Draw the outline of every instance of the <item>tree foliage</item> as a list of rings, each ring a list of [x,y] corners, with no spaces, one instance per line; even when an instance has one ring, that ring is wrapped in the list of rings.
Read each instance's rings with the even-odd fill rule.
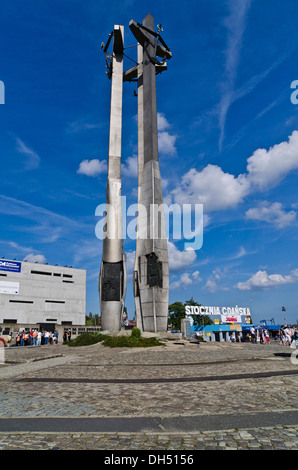
[[[170,305],[168,309],[169,317],[169,324],[173,330],[181,330],[181,320],[186,317],[185,310],[185,306],[202,306],[198,303],[192,297],[184,303],[177,301]],[[205,315],[191,315],[194,321],[194,324],[201,325],[208,325],[213,323],[209,316]]]

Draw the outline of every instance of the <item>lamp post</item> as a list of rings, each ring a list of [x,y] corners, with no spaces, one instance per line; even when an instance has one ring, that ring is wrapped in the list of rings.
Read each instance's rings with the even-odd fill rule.
[[[281,310],[282,312],[286,312],[286,308],[283,306]],[[284,317],[285,323],[285,325],[287,325],[287,321],[286,317]]]

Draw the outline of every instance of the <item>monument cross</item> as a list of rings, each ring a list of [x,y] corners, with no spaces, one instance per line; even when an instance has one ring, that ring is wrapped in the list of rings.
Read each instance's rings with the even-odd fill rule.
[[[111,87],[110,122],[109,141],[109,150],[107,183],[106,200],[107,205],[105,221],[102,259],[99,280],[99,287],[101,318],[101,323],[104,330],[120,330],[121,326],[126,290],[126,258],[123,251],[123,237],[122,218],[121,195],[121,152],[122,124],[123,68],[124,30],[123,26],[115,25],[112,33],[106,46],[103,46],[103,50],[106,56],[108,69],[107,73],[112,82]],[[112,56],[107,53],[108,47],[113,36],[113,51]]]

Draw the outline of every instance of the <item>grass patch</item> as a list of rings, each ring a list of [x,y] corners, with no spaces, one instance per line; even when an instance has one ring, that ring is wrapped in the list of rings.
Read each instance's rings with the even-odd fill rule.
[[[122,347],[142,348],[165,345],[162,341],[155,337],[147,338],[143,338],[140,331],[135,327],[132,331],[131,336],[124,335],[116,336],[109,335],[105,335],[101,333],[92,333],[86,332],[81,334],[75,339],[66,344],[71,347],[87,346],[95,344],[101,342],[104,346],[112,348]]]
[[[100,333],[94,333],[86,332],[77,336],[77,338],[66,343],[69,347],[89,346],[95,344],[104,340],[106,336]]]
[[[137,337],[129,336],[107,336],[104,340],[102,344],[105,346],[112,348],[120,347],[143,348],[164,345],[160,340],[154,337],[150,338]]]

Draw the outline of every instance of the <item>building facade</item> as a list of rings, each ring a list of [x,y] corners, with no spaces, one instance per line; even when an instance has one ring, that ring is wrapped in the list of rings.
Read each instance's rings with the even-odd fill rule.
[[[61,325],[85,325],[86,305],[86,271],[69,267],[54,266],[13,260],[0,259],[0,325],[30,325],[42,329],[47,326],[51,327]]]

